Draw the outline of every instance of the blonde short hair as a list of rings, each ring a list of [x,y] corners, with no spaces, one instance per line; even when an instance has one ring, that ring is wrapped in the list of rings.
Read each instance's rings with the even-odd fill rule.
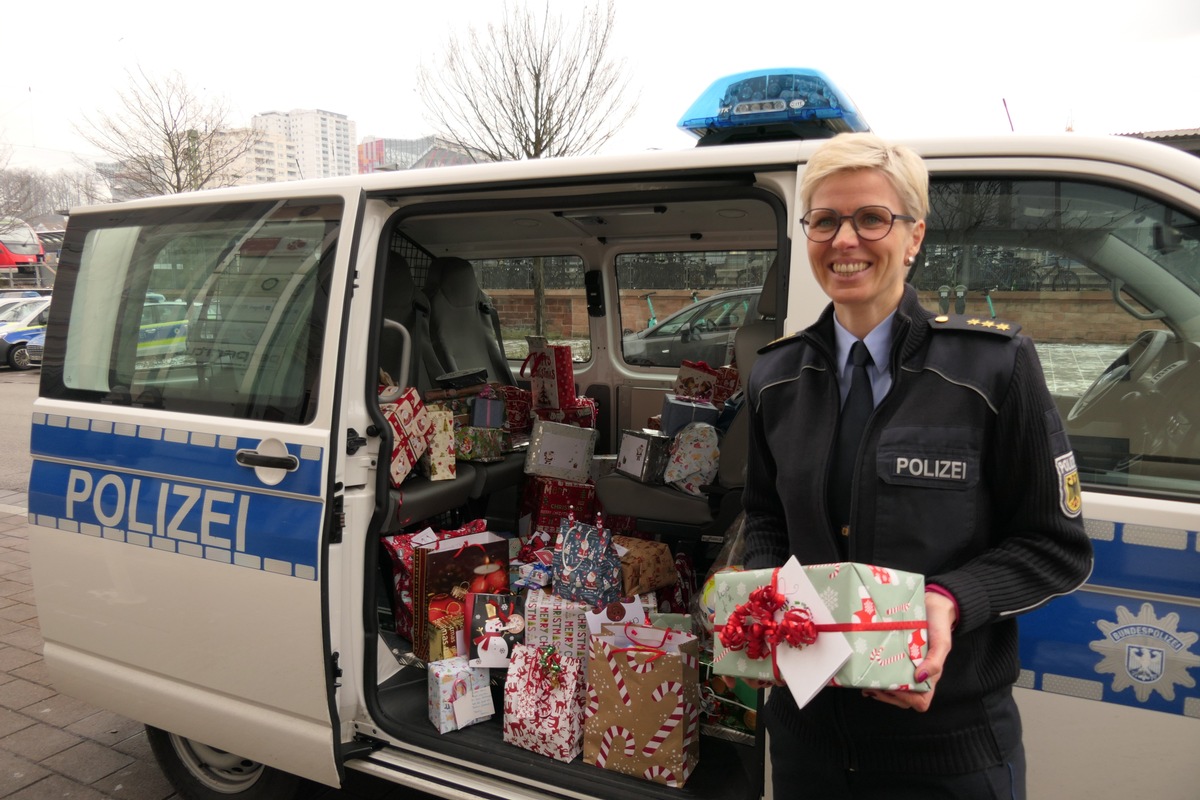
[[[807,211],[817,188],[824,180],[833,175],[857,170],[874,169],[883,173],[895,189],[905,207],[893,211],[910,214],[920,220],[927,218],[929,207],[929,176],[923,160],[907,146],[890,144],[873,133],[842,133],[822,144],[808,161],[801,181],[800,196],[803,209]]]

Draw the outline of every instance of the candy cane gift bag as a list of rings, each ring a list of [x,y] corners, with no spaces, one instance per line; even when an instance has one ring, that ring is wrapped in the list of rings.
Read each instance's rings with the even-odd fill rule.
[[[584,762],[673,787],[682,787],[699,761],[699,731],[698,640],[692,634],[643,626],[626,626],[618,633],[613,633],[613,626],[605,626],[606,635],[591,636],[588,672],[588,694],[584,717]]]

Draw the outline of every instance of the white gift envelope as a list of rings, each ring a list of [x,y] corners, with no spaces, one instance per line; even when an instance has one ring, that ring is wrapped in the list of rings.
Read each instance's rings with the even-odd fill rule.
[[[852,654],[852,648],[845,635],[835,632],[820,632],[814,644],[797,649],[786,645],[778,647],[776,654],[776,665],[798,707],[804,707],[820,689],[824,688]],[[778,572],[776,587],[792,605],[797,602],[806,604],[816,624],[835,624],[835,620],[794,555]]]

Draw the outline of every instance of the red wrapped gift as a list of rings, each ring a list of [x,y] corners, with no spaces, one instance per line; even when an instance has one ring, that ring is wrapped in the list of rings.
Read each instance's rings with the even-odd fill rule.
[[[714,381],[711,402],[718,407],[737,392],[740,387],[740,377],[737,368],[731,365],[720,367],[717,371],[718,373]]]
[[[594,515],[595,505],[594,487],[590,484],[573,482],[544,476],[531,475],[526,477],[521,504],[522,542],[526,543],[537,537],[538,533],[546,534],[547,542],[553,542],[560,528],[560,524],[573,511],[578,518],[590,518]],[[527,528],[525,521],[528,516]]]
[[[506,421],[505,426],[511,433],[528,432],[532,426],[532,403],[531,394],[529,390],[514,386],[495,386],[496,392],[504,399],[505,417]]]
[[[420,397],[415,389],[409,388],[399,395],[395,402],[382,405],[380,410],[393,429],[393,447],[390,463],[390,476],[393,486],[398,487],[412,470],[427,447],[431,424]]]
[[[585,428],[595,428],[596,424],[597,408],[596,402],[592,397],[580,396],[573,399],[572,405],[559,408],[536,408],[533,413],[540,419]]]
[[[674,564],[678,579],[675,585],[657,590],[655,596],[658,612],[686,614],[690,612],[691,601],[696,591],[696,577],[693,560],[690,555],[684,552],[680,552],[675,555]]]
[[[559,408],[570,407],[576,396],[574,380],[571,346],[559,344],[551,345],[544,336],[527,336],[529,354],[522,365],[520,375],[525,378],[526,367],[530,369],[532,404],[534,408]]]
[[[678,370],[673,389],[673,393],[678,396],[707,399],[711,397],[718,374],[718,370],[701,361],[694,361],[683,360]]]
[[[644,428],[648,430],[662,430],[662,417],[661,413],[648,417],[648,418]]]

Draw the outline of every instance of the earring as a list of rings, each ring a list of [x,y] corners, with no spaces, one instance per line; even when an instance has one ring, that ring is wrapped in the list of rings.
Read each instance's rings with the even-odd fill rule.
[[[910,256],[906,258],[904,262],[906,266],[912,266],[914,262],[914,258]]]

